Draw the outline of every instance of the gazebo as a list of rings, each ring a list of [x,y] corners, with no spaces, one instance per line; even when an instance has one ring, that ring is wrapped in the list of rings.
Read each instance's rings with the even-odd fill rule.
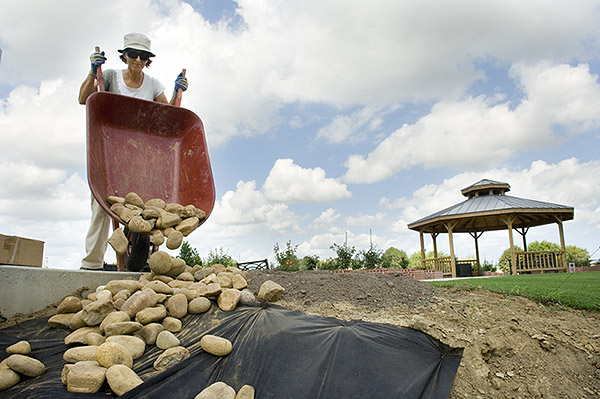
[[[504,195],[511,188],[508,183],[484,179],[460,191],[468,199],[409,224],[407,228],[419,232],[421,249],[422,265],[426,268],[440,270],[447,276],[457,277],[457,266],[476,267],[480,275],[481,271],[479,256],[478,239],[485,231],[508,230],[511,258],[511,274],[530,273],[542,273],[548,271],[567,271],[567,264],[563,226],[563,221],[574,219],[574,207]],[[530,227],[545,225],[557,222],[559,232],[561,251],[527,251],[526,235]],[[457,261],[454,252],[453,233],[469,233],[475,240],[475,260]],[[450,256],[438,257],[436,238],[441,233],[447,233],[449,238]],[[425,232],[432,236],[434,258],[426,259],[424,241]],[[513,229],[523,237],[523,251],[516,251],[513,238]]]

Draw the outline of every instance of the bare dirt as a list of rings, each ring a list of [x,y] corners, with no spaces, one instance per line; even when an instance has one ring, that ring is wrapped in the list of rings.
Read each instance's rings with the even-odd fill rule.
[[[420,330],[451,346],[464,348],[463,358],[454,381],[450,398],[600,398],[600,312],[585,312],[562,307],[542,305],[521,297],[504,295],[481,290],[441,289],[399,274],[386,275],[362,272],[335,274],[326,271],[312,272],[252,271],[250,289],[256,292],[263,281],[272,279],[287,290],[278,304],[310,314],[349,320],[358,319],[370,322],[386,323]]]

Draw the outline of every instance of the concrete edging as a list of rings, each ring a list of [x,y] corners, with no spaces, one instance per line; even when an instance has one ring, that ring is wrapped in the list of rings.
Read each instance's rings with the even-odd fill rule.
[[[89,271],[79,270],[42,268],[6,265],[0,265],[0,320],[10,319],[18,315],[25,315],[42,310],[51,305],[57,305],[64,297],[81,291],[84,296],[93,291],[100,285],[104,285],[112,280],[132,278],[137,280],[141,273],[129,272]]]

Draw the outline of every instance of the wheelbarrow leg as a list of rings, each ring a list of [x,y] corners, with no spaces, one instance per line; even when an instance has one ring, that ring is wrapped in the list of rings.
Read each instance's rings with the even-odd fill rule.
[[[125,263],[123,255],[120,255],[118,254],[116,255],[117,259],[118,270],[121,271],[125,271]],[[112,220],[113,226],[113,230],[115,230],[119,228],[120,226],[119,222],[117,220],[113,219]]]

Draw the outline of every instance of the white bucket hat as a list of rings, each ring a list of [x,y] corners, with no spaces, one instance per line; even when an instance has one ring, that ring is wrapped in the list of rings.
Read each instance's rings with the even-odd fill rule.
[[[139,33],[129,33],[124,36],[124,50],[117,50],[121,53],[127,48],[144,51],[148,52],[151,56],[155,56],[150,50],[151,41],[146,35]]]

